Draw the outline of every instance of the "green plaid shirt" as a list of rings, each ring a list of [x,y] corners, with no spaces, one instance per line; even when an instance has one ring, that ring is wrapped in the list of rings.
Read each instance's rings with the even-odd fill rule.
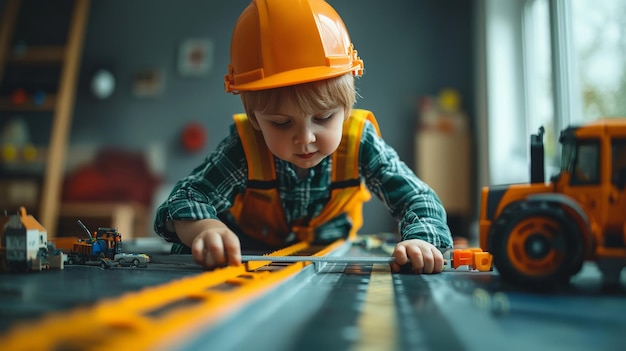
[[[370,191],[384,203],[393,217],[399,221],[402,240],[413,239],[422,239],[441,249],[452,248],[452,238],[446,222],[446,213],[438,197],[430,187],[418,178],[398,156],[395,150],[387,144],[377,134],[373,125],[367,122],[364,128],[360,147],[359,164],[360,176]],[[218,219],[218,214],[227,213],[237,194],[245,192],[247,177],[247,163],[239,135],[233,125],[229,136],[222,141],[215,151],[208,156],[202,164],[192,171],[190,175],[178,181],[169,197],[157,210],[155,221],[155,232],[170,242],[180,242],[175,232],[171,221],[178,220]],[[330,190],[332,162],[331,157],[327,157],[316,166],[310,169],[307,177],[299,178],[293,165],[275,157],[275,166],[281,200],[285,211],[287,224],[307,222],[319,214],[330,198]],[[348,235],[351,224],[347,216],[341,215],[315,229],[316,241],[328,242]]]

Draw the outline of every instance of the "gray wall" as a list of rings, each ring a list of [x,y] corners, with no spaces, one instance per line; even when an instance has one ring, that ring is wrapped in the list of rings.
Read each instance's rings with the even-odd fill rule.
[[[240,12],[249,0],[210,1],[204,0],[93,0],[85,44],[71,139],[72,148],[80,148],[84,145],[118,145],[133,150],[163,150],[160,160],[164,168],[166,187],[190,172],[217,144],[227,133],[232,113],[242,111],[239,98],[223,92],[223,79],[229,59],[230,32]],[[452,87],[461,91],[465,111],[473,111],[473,8],[472,1],[462,0],[331,0],[332,4],[343,18],[356,48],[365,63],[366,73],[357,83],[361,97],[356,106],[373,110],[379,121],[383,135],[409,166],[413,166],[413,134],[416,124],[416,102],[419,95],[436,94],[441,88]],[[198,78],[182,77],[177,70],[178,47],[185,38],[211,38],[215,46],[212,71],[207,76]],[[161,69],[165,77],[164,91],[158,96],[150,98],[135,97],[132,90],[134,76],[147,66]],[[208,131],[209,139],[204,151],[196,154],[184,153],[179,146],[179,132],[189,121],[200,121]],[[89,78],[94,71],[102,67],[108,68],[117,76],[117,86],[113,95],[105,100],[96,100],[89,92]],[[380,202],[376,198],[366,205],[364,232],[395,231],[396,225]]]

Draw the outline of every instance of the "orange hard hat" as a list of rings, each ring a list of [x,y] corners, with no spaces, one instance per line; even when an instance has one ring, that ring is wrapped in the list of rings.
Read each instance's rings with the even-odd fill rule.
[[[341,18],[329,4],[322,0],[253,0],[241,14],[235,26],[231,41],[231,61],[225,80],[225,88],[227,92],[237,93],[241,91],[260,90],[281,87],[315,81],[339,76],[351,72],[357,77],[363,74],[363,62],[358,56],[351,42],[346,28]]]

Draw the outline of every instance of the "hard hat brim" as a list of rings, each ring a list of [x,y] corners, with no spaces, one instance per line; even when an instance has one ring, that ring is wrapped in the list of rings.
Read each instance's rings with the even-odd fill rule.
[[[303,68],[275,74],[271,76],[256,80],[248,83],[238,84],[232,84],[226,87],[228,92],[252,91],[270,89],[306,83],[323,80],[340,76],[344,74],[352,72],[356,76],[362,75],[362,66],[356,62],[353,66],[335,67],[330,68],[327,66]]]

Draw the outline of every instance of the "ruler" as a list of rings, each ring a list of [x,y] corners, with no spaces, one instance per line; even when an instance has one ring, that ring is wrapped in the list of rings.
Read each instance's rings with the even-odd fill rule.
[[[278,254],[276,255],[242,255],[242,262],[304,262],[345,263],[378,264],[394,263],[396,258],[387,256],[382,257],[378,256],[353,257],[347,256],[305,256],[301,255],[297,256],[283,255]],[[492,271],[492,255],[479,248],[472,248],[468,249],[454,249],[449,259],[444,259],[444,268],[449,266],[455,269],[463,265],[467,265],[470,269],[484,271]],[[410,258],[404,266],[410,266]]]
[[[330,256],[280,256],[258,255],[242,255],[242,262],[266,262],[283,263],[306,262],[319,263],[317,262],[328,263],[350,263],[373,264],[387,264],[395,262],[395,257],[386,257],[368,256],[360,257],[352,256],[354,257]],[[452,262],[452,260],[444,259],[444,268],[448,266],[448,264]],[[411,264],[410,258],[405,265]]]
[[[242,262],[260,261],[273,262],[314,262],[337,263],[353,263],[376,264],[381,264],[394,262],[396,258],[390,257],[377,257],[373,256],[359,257],[324,256],[279,256],[257,255],[242,255]]]

